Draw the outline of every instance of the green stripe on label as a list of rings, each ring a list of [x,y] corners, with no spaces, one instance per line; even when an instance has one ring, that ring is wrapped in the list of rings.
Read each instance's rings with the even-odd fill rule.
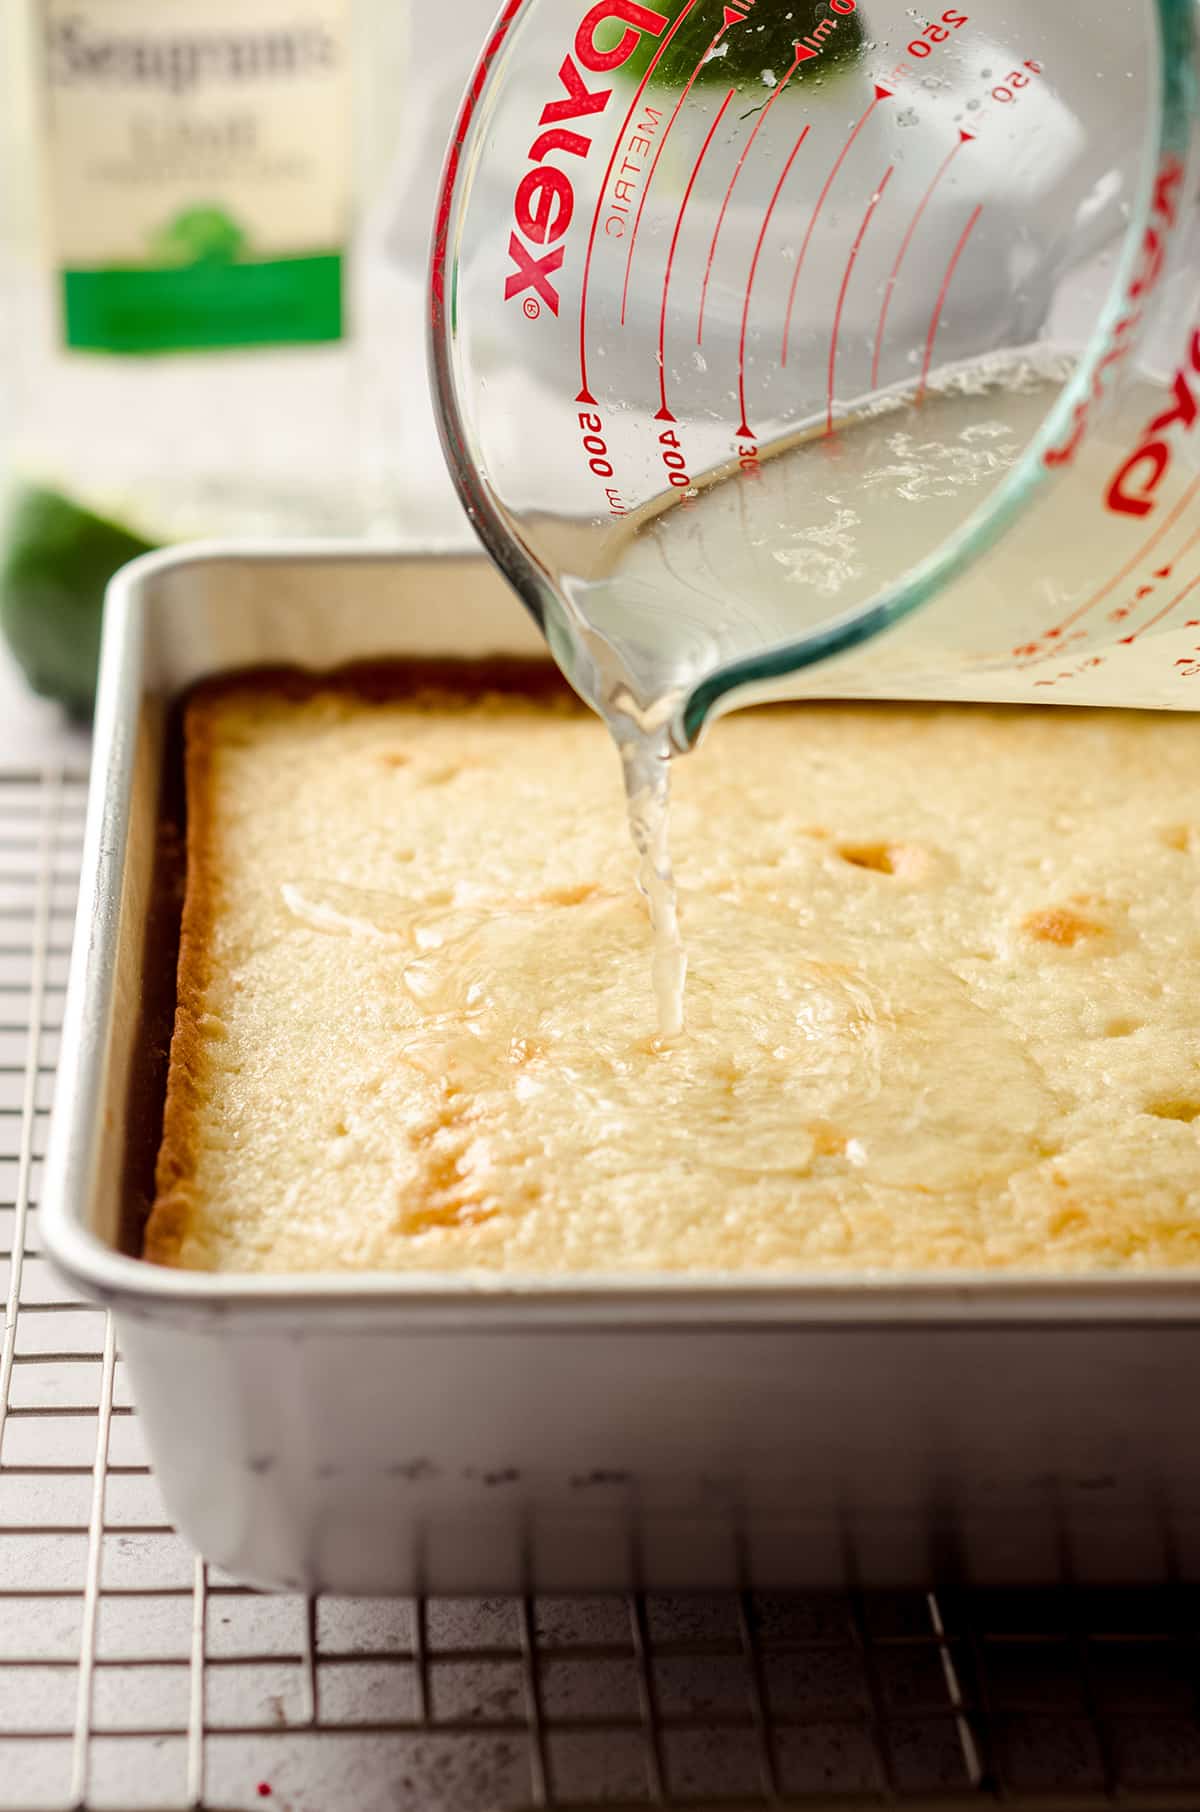
[[[69,348],[124,353],[149,353],[209,348],[339,340],[343,334],[342,257],[334,253],[261,262],[203,263],[171,268],[125,268],[63,271],[64,338]]]

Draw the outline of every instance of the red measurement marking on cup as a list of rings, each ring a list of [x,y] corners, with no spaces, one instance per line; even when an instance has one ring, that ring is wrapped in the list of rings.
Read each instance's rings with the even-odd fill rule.
[[[916,401],[921,403],[926,393],[928,377],[941,316],[957,266],[968,241],[982,213],[982,202],[973,210],[953,251],[936,298],[926,339],[921,376]]]
[[[772,214],[797,153],[811,130],[807,123],[798,136],[786,161],[770,198],[761,223],[749,269],[743,304],[739,339],[738,370],[740,425],[736,431],[737,437],[753,441],[755,436],[747,424],[745,385],[745,350],[750,303],[760,255]]]
[[[581,444],[590,471],[601,481],[614,479],[614,470],[605,433],[603,419],[599,413],[582,410],[577,414],[577,423],[581,436]],[[605,505],[609,514],[615,518],[623,517],[628,511],[618,485],[605,486]]]
[[[1134,642],[1174,611],[1176,607],[1200,585],[1200,573],[1183,588],[1158,612],[1127,638],[1121,638],[1122,645]]]
[[[874,212],[894,171],[894,165],[889,164],[872,195],[849,253],[834,313],[829,352],[827,382],[826,435],[832,434],[837,352],[837,348],[846,296],[856,260]]]
[[[745,440],[747,444],[735,447],[741,475],[745,480],[756,480],[761,478],[761,463],[755,436],[743,424],[739,432],[739,437]]]
[[[777,84],[759,113],[736,163],[724,195],[711,238],[702,285],[698,314],[696,342],[699,347],[702,343],[704,317],[709,283],[717,245],[733,190],[759,131],[779,96],[806,57],[800,56],[798,47],[798,53],[789,69]]]
[[[976,129],[995,114],[997,109],[1021,102],[1021,92],[1032,87],[1030,77],[1043,75],[1043,66],[1037,59],[1029,58],[1019,67],[1008,72],[1003,81],[987,88],[982,97],[976,96],[972,122]]]
[[[1030,643],[1013,650],[1014,655],[1027,657],[1039,651],[1044,645],[1058,640],[1077,622],[1108,597],[1113,590],[1145,561],[1200,493],[1200,475],[1187,488],[1170,512],[1131,558],[1100,587],[1057,624],[1045,632],[1041,642]]]
[[[1060,671],[1051,678],[1036,679],[1033,683],[1035,687],[1052,687],[1061,682],[1080,678],[1105,664],[1107,656],[1103,654],[1096,654],[1082,661],[1077,667]]]
[[[969,17],[958,9],[950,8],[943,12],[940,21],[929,21],[918,36],[907,45],[907,56],[915,61],[923,61],[934,53],[934,47],[950,40],[952,31],[960,30],[969,23]],[[912,62],[901,62],[890,73],[896,80],[912,73]]]
[[[658,420],[675,420],[668,408],[665,384],[665,327],[669,290],[675,253],[683,221],[700,168],[709,149],[713,138],[736,91],[732,87],[727,94],[705,137],[682,198],[669,248],[663,285],[660,315],[658,350],[660,405]]]
[[[1176,592],[1172,598],[1152,616],[1126,636],[1119,638],[1120,645],[1131,645],[1174,611],[1176,607],[1200,585],[1200,574],[1197,574],[1189,583]],[[1163,569],[1161,576],[1168,576],[1172,570],[1200,541],[1200,529],[1192,534],[1167,568]],[[1140,588],[1141,592],[1152,591],[1153,587]]]
[[[780,363],[786,368],[788,341],[795,298],[799,279],[816,224],[832,186],[850,150],[870,117],[882,100],[892,98],[893,91],[876,82],[872,100],[851,131],[844,146],[836,159],[820,192],[801,245],[791,282],[785,316]]]
[[[632,263],[643,211],[658,164],[673,127],[695,83],[727,28],[730,15],[727,8],[726,19],[718,29],[685,85],[663,130],[646,176],[632,230],[627,254],[619,323],[624,327]],[[740,20],[741,15],[733,15],[734,20]]]
[[[1186,358],[1176,369],[1166,391],[1169,403],[1147,423],[1135,447],[1111,478],[1104,495],[1105,507],[1114,513],[1142,518],[1154,511],[1158,488],[1169,471],[1179,444],[1167,436],[1167,430],[1177,426],[1187,433],[1193,433],[1200,418],[1200,404],[1197,397],[1196,378],[1200,371],[1200,329],[1191,334]]]
[[[579,340],[581,387],[576,399],[580,403],[595,403],[588,385],[586,342],[587,305],[591,263],[598,226],[613,169],[622,144],[649,82],[674,37],[700,0],[688,0],[672,23],[652,57],[634,95],[615,140],[600,187],[589,233],[581,280]]]
[[[949,168],[966,143],[974,142],[974,135],[960,128],[958,140],[943,159],[915,211],[902,240],[886,284],[877,330],[873,357],[871,382],[873,388],[877,387],[881,352],[889,309],[901,266],[929,203]]]
[[[1177,590],[1160,609],[1129,633],[1116,639],[1115,648],[1125,648],[1135,644],[1174,612],[1200,588],[1200,573],[1196,573],[1188,583]],[[1034,681],[1035,685],[1043,687],[1074,679],[1103,664],[1104,655],[1094,654],[1077,667],[1060,671],[1052,677]],[[1196,530],[1188,539],[1168,564],[1151,575],[1152,581],[1166,579],[1200,541],[1200,530]],[[1195,649],[1174,661],[1180,677],[1195,677],[1200,674],[1200,644]],[[1139,586],[1133,604],[1124,606],[1110,613],[1110,621],[1119,621],[1131,615],[1137,604],[1154,593],[1156,586],[1152,582]],[[1189,628],[1200,627],[1200,618],[1192,618],[1182,626]],[[1050,652],[1060,655],[1063,645],[1060,641]]]

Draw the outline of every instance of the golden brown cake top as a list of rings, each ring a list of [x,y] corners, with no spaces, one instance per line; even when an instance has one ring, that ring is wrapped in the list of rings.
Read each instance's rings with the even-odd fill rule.
[[[823,705],[746,713],[718,723],[701,751],[676,764],[673,845],[690,960],[686,1035],[667,1045],[656,1038],[644,907],[635,891],[616,757],[600,723],[576,709],[516,695],[403,697],[245,682],[202,692],[188,709],[189,879],[166,1128],[148,1256],[200,1269],[292,1271],[353,1268],[546,1275],[686,1270],[784,1273],[960,1267],[1145,1268],[1200,1259],[1200,720],[1124,713]]]

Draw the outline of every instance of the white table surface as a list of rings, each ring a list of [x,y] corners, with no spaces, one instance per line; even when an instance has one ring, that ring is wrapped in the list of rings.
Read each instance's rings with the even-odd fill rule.
[[[90,739],[86,731],[71,722],[58,706],[33,694],[7,648],[0,643],[0,768],[37,768],[50,763],[84,768],[89,760]]]

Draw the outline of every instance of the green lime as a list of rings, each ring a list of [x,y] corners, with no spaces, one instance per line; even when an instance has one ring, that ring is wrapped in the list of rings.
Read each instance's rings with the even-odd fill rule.
[[[18,488],[9,502],[0,550],[0,627],[33,689],[64,704],[74,715],[87,716],[93,705],[105,587],[113,573],[128,561],[152,549],[153,544],[118,524],[99,517],[53,490],[33,486]]]
[[[730,23],[713,56],[700,68],[695,84],[734,87],[744,93],[760,93],[764,101],[793,64],[797,44],[808,41],[815,54],[797,66],[791,82],[821,81],[861,60],[866,39],[857,12],[835,12],[827,0],[794,0],[781,8],[757,9]],[[682,23],[654,71],[650,87],[683,89],[712,42],[713,19],[699,8]],[[639,80],[662,42],[647,33],[624,70]],[[660,8],[675,18],[684,0],[679,4]]]

